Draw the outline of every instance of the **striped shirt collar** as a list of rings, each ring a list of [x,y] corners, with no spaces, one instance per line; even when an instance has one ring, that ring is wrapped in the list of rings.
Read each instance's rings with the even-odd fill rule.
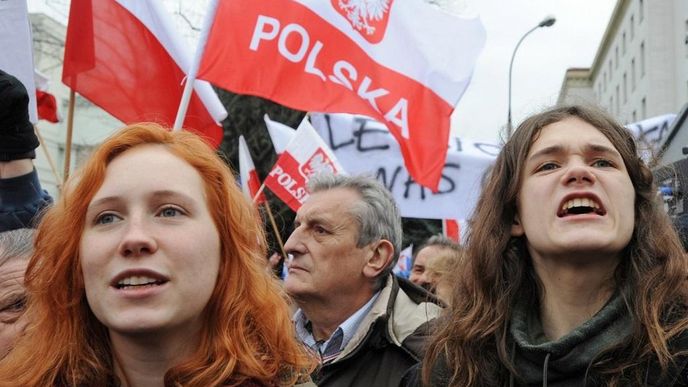
[[[343,322],[338,327],[327,340],[318,342],[312,334],[311,323],[301,309],[298,309],[293,318],[295,325],[297,335],[304,344],[310,348],[317,354],[322,354],[325,350],[332,339],[340,330],[343,337],[338,353],[345,348],[356,332],[364,318],[371,310],[374,303],[380,294],[380,290],[373,295],[369,301]],[[323,360],[333,360],[331,359],[320,359]]]

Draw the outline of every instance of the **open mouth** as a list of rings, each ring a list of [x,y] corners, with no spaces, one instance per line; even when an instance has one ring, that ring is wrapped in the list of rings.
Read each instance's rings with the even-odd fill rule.
[[[154,278],[145,276],[131,276],[120,279],[114,286],[117,289],[140,289],[142,288],[158,286],[168,282],[167,280]]]
[[[558,217],[564,217],[585,214],[595,214],[601,216],[606,215],[606,210],[595,198],[587,197],[579,197],[566,200],[561,205],[557,214]]]

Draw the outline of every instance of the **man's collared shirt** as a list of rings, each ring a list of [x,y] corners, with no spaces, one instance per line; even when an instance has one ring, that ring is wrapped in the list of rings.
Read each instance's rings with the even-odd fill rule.
[[[307,346],[320,355],[321,363],[324,364],[333,360],[337,357],[346,346],[352,338],[366,315],[370,312],[374,303],[380,294],[379,290],[369,301],[342,323],[338,327],[326,341],[316,341],[312,333],[311,323],[301,309],[298,309],[294,316],[296,332],[301,341]],[[329,347],[332,343],[332,348]]]

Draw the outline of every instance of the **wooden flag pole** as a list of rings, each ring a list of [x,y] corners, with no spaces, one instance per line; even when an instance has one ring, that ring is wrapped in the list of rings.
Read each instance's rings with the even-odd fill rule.
[[[58,185],[58,190],[62,185],[58,183],[61,179],[58,173],[54,162],[47,147],[43,138],[37,125],[34,125],[34,129],[39,141],[40,145],[43,150],[49,165]]]
[[[283,257],[286,261],[287,257],[287,256],[282,239],[275,220],[271,210],[271,208],[267,199],[264,203],[270,222],[272,226]]]
[[[70,90],[67,121],[67,129],[65,145],[65,159],[64,164],[63,183],[67,183],[66,182],[69,176],[70,166],[71,151],[73,128],[74,109],[75,103],[75,90]]]

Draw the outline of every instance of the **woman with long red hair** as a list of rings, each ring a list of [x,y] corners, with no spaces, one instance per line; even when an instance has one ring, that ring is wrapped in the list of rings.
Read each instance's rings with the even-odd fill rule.
[[[29,298],[26,314],[30,322],[11,354],[0,363],[0,386],[186,386],[293,385],[307,380],[314,363],[295,337],[284,293],[265,269],[265,237],[255,212],[235,184],[231,171],[198,136],[185,132],[172,133],[155,124],[136,124],[125,128],[105,141],[70,183],[59,202],[46,213],[37,233],[36,250],[25,277]]]

